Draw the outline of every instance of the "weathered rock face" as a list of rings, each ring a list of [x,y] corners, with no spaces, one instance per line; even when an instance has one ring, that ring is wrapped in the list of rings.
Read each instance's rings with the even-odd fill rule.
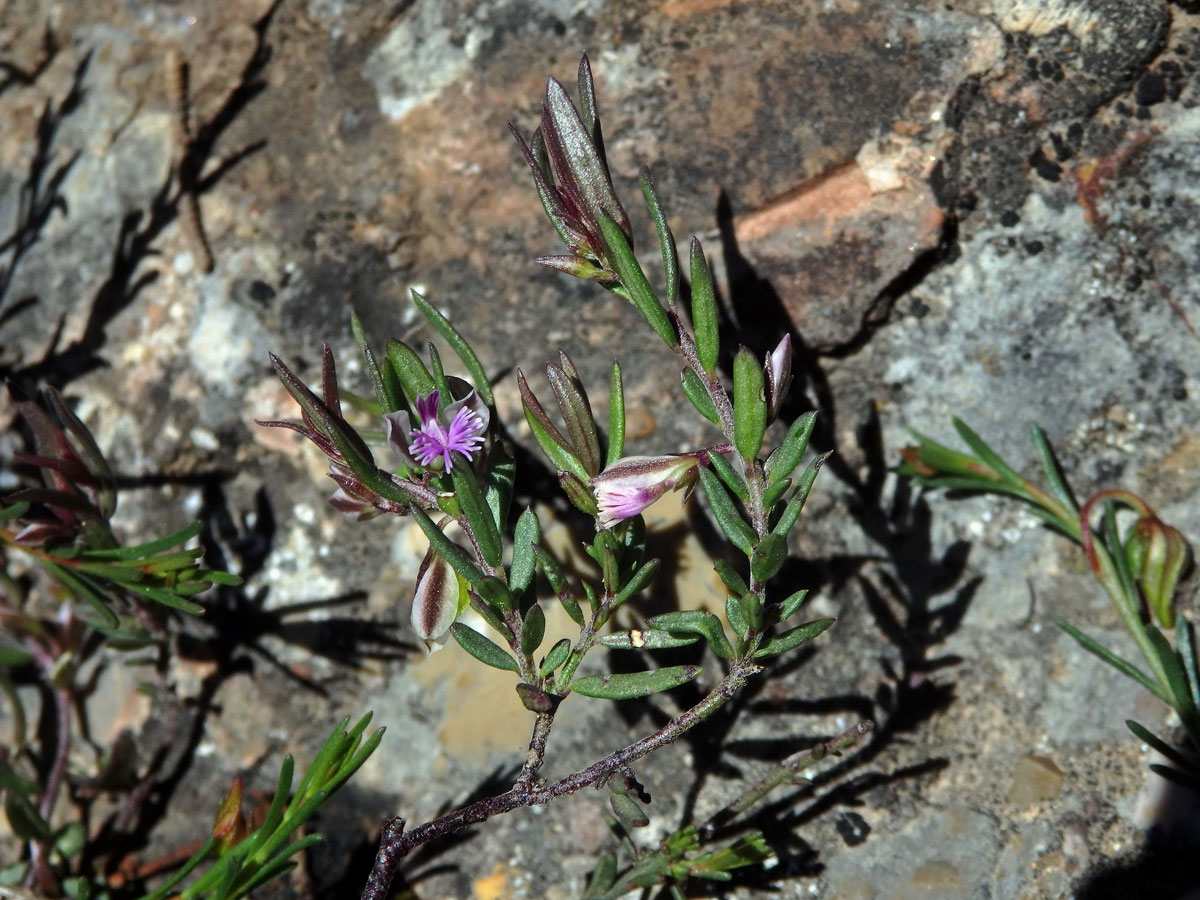
[[[390,735],[354,789],[327,817],[339,837],[312,865],[317,892],[352,891],[366,869],[351,853],[393,811],[418,822],[522,757],[528,723],[507,677],[475,670],[453,646],[425,660],[403,630],[423,541],[406,522],[351,523],[328,508],[324,461],[285,434],[252,424],[295,414],[265,359],[270,349],[315,381],[321,340],[331,342],[348,385],[361,376],[347,322],[355,308],[372,335],[428,340],[405,296],[415,286],[453,317],[497,376],[500,414],[521,422],[513,366],[531,375],[562,346],[598,394],[617,355],[625,368],[633,453],[680,450],[707,439],[703,424],[679,412],[678,370],[628,304],[530,262],[558,249],[505,123],[531,131],[548,73],[569,84],[583,48],[592,55],[611,166],[652,273],[660,263],[634,177],[648,166],[680,243],[700,235],[740,341],[762,352],[790,328],[805,349],[796,408],[819,407],[818,450],[831,450],[789,573],[838,624],[806,665],[779,674],[741,707],[722,755],[703,740],[638,767],[654,798],[655,828],[702,820],[770,761],[869,715],[880,723],[870,745],[787,797],[803,825],[778,835],[779,864],[735,891],[793,897],[1108,897],[1097,871],[1124,885],[1170,865],[1134,859],[1169,804],[1154,785],[1135,803],[1147,762],[1123,720],[1162,726],[1163,709],[1077,648],[1052,622],[1073,620],[1122,653],[1134,653],[1075,551],[1002,502],[917,497],[887,476],[910,426],[947,440],[955,413],[1032,471],[1025,421],[1045,426],[1081,494],[1120,484],[1138,491],[1187,534],[1200,536],[1196,291],[1191,273],[1200,190],[1196,69],[1200,22],[1187,4],[1112,0],[877,3],[671,0],[657,4],[493,0],[376,4],[338,2],[188,4],[101,0],[86,4],[7,3],[0,13],[0,370],[21,383],[63,385],[121,473],[167,486],[126,492],[119,523],[134,535],[205,515],[248,580],[224,621],[259,613],[260,646],[283,662],[231,677],[218,692],[203,757],[178,794],[204,805],[236,769],[265,787],[284,747],[304,757],[340,716],[373,707]],[[418,885],[420,896],[573,898],[609,837],[591,796],[491,823],[444,858],[454,869]],[[551,742],[550,769],[562,773],[652,729],[660,712],[614,710],[573,697]],[[663,513],[660,550],[678,583],[655,601],[722,605],[698,542],[678,545],[679,515]],[[191,129],[182,125],[170,54],[190,63]],[[194,697],[212,664],[190,659],[177,675],[177,694]],[[155,835],[164,852],[196,837],[190,812]],[[337,610],[357,591],[359,628]]]

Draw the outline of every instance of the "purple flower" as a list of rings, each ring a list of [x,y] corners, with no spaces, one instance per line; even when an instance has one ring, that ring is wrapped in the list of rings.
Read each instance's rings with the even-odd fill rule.
[[[428,468],[439,456],[443,459],[445,471],[450,471],[453,466],[452,452],[460,452],[469,459],[484,443],[483,433],[487,425],[476,411],[468,407],[468,397],[449,405],[444,412],[444,418],[449,419],[449,426],[442,425],[438,415],[439,391],[434,391],[416,401],[416,411],[419,423],[408,436],[408,451],[418,464]]]
[[[639,514],[669,490],[685,489],[685,497],[695,483],[702,458],[707,462],[707,453],[703,451],[697,453],[652,457],[633,456],[621,459],[590,480],[599,509],[598,522],[601,529],[611,528],[620,522]]]
[[[461,592],[456,576],[450,566],[431,549],[427,553],[420,568],[411,614],[411,621],[414,629],[420,638],[428,643],[437,643],[441,641],[466,605],[466,594]]]

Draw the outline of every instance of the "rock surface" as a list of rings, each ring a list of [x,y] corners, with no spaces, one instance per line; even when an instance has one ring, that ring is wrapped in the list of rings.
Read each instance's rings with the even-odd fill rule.
[[[412,824],[504,777],[523,757],[529,722],[506,678],[470,665],[455,646],[425,658],[407,631],[408,603],[424,545],[407,522],[359,524],[328,508],[324,459],[286,434],[252,424],[295,414],[265,358],[272,349],[311,382],[327,340],[348,383],[360,375],[347,320],[357,309],[370,335],[427,339],[405,297],[413,286],[451,314],[497,377],[500,414],[521,420],[512,368],[532,373],[561,346],[591,386],[604,384],[614,355],[625,369],[634,453],[693,447],[705,433],[678,409],[676,369],[628,305],[530,262],[557,249],[505,122],[532,130],[546,74],[570,80],[582,48],[592,54],[611,166],[652,271],[658,271],[648,219],[635,205],[637,169],[649,167],[678,238],[701,237],[743,342],[762,353],[789,327],[805,350],[798,408],[821,411],[815,450],[835,450],[812,497],[788,577],[814,590],[813,608],[840,621],[804,664],[781,672],[737,707],[724,749],[704,738],[666,749],[637,770],[653,796],[653,833],[710,815],[773,760],[870,717],[879,724],[870,741],[783,797],[776,866],[735,886],[728,896],[860,898],[1177,897],[1196,882],[1162,846],[1172,814],[1125,719],[1166,734],[1162,706],[1085,653],[1053,625],[1064,617],[1121,652],[1135,653],[1076,550],[1003,501],[915,495],[887,474],[912,427],[951,443],[950,416],[960,415],[1011,459],[1033,469],[1025,422],[1042,424],[1081,494],[1120,484],[1141,493],[1186,534],[1200,537],[1199,295],[1191,272],[1200,202],[1199,17],[1193,4],[1135,0],[913,2],[668,0],[658,4],[495,0],[379,4],[240,0],[207,6],[129,0],[59,3],[8,0],[0,15],[0,370],[19,383],[63,386],[122,474],[145,486],[126,491],[118,523],[135,536],[206,516],[248,584],[219,600],[244,665],[218,684],[200,753],[176,791],[181,810],[209,809],[234,773],[265,790],[284,751],[306,759],[338,718],[371,708],[390,731],[380,751],[320,823],[333,838],[308,864],[317,897],[358,890],[381,817],[401,812]],[[598,854],[613,847],[596,794],[481,825],[468,841],[415,865],[414,897],[575,898]],[[674,700],[626,713],[578,697],[563,707],[548,767],[560,775],[652,729]],[[679,597],[720,599],[698,543],[679,545],[675,507],[655,519]],[[164,853],[198,836],[190,814],[165,821],[153,844]],[[181,699],[201,693],[216,668],[194,659],[176,677]],[[181,124],[172,58],[190,63],[191,134]],[[181,194],[178,168],[191,171],[200,220]]]

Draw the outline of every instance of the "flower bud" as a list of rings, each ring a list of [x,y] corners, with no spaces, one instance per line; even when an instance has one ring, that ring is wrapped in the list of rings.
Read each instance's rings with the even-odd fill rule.
[[[668,491],[682,489],[689,492],[696,480],[702,452],[655,457],[634,456],[621,459],[590,480],[599,509],[598,522],[602,529],[611,528],[618,523],[639,514]]]
[[[431,549],[425,556],[418,574],[418,580],[411,613],[412,626],[421,640],[434,643],[444,636],[457,618],[463,605],[462,596],[457,578],[449,565]]]
[[[248,834],[248,828],[241,809],[243,793],[243,782],[240,776],[235,778],[228,793],[215,814],[211,837],[217,840],[222,854],[231,850]]]
[[[1171,628],[1174,624],[1174,611],[1173,600],[1177,584],[1190,560],[1190,547],[1178,530],[1153,516],[1142,516],[1130,528],[1125,541],[1125,552],[1131,569],[1155,618],[1163,628]]]
[[[769,419],[774,420],[778,415],[791,384],[793,356],[790,335],[786,334],[776,348],[767,357],[764,368]]]

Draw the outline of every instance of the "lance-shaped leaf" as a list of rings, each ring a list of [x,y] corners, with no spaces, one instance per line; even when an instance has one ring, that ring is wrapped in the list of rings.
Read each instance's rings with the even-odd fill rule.
[[[456,642],[469,654],[484,664],[500,669],[519,673],[519,668],[515,660],[511,655],[485,636],[466,625],[461,623],[455,623],[451,628],[451,633]]]
[[[518,386],[526,419],[533,435],[545,455],[559,472],[569,472],[582,482],[588,479],[588,473],[580,461],[574,454],[571,444],[553,423],[529,387],[522,371],[518,367],[517,372]]]
[[[541,530],[539,521],[532,509],[526,509],[518,518],[513,535],[513,555],[509,575],[509,587],[517,594],[523,593],[532,581],[536,560],[533,547],[541,543]]]
[[[650,671],[585,676],[575,679],[570,686],[571,690],[582,695],[599,699],[621,700],[642,698],[651,694],[673,689],[695,679],[702,670],[700,666],[684,665],[660,668]]]
[[[534,603],[523,618],[520,641],[521,651],[527,656],[531,656],[540,646],[544,638],[546,624],[545,615],[540,605]]]
[[[747,461],[755,459],[761,447],[767,422],[767,407],[764,389],[763,371],[758,360],[752,352],[743,347],[736,355],[733,366],[734,386],[734,440],[740,455]]]
[[[387,343],[386,354],[388,359],[396,372],[411,405],[415,407],[416,400],[438,390],[437,384],[418,354],[404,342],[391,338]]]
[[[614,608],[621,605],[627,600],[645,588],[653,579],[659,568],[660,564],[658,559],[651,559],[641,566],[637,571],[619,591],[614,600]]]
[[[594,476],[601,471],[602,461],[596,424],[584,389],[568,357],[560,350],[561,365],[546,363],[546,375],[563,417],[574,456],[578,459],[589,476]]]
[[[631,301],[667,346],[671,348],[678,346],[678,337],[675,332],[675,328],[651,287],[634,253],[625,233],[618,224],[606,215],[601,214],[599,222],[604,241],[608,245],[611,263],[615,269],[626,297]]]
[[[717,474],[725,485],[739,498],[744,501],[749,500],[749,490],[744,477],[723,454],[712,452],[708,456],[710,466]]]
[[[679,282],[677,253],[674,238],[647,169],[643,168],[639,174],[639,182],[652,219],[655,225],[663,260],[667,300],[669,305],[677,299]]]
[[[622,373],[618,363],[614,363],[610,378],[607,446],[605,457],[605,467],[610,466],[622,457],[624,449],[625,427],[625,415]]]
[[[559,564],[550,553],[540,546],[534,545],[533,551],[539,566],[556,595],[572,619],[578,624],[583,625],[583,614],[578,602],[572,592],[566,575]]]
[[[490,407],[494,405],[493,393],[485,371],[478,357],[465,339],[443,314],[414,290],[411,294],[414,303],[433,327],[439,333],[462,363],[471,377],[474,387],[485,404]]]
[[[699,476],[715,518],[722,531],[734,546],[749,556],[752,552],[755,539],[754,531],[737,510],[731,498],[717,476],[705,468],[699,468]]]
[[[785,537],[794,526],[804,506],[808,495],[824,461],[830,454],[826,453],[812,461],[801,476],[799,481],[781,516],[773,529],[773,533]]]
[[[699,634],[705,639],[715,654],[722,659],[730,659],[735,654],[726,636],[720,619],[711,612],[696,610],[682,610],[659,615],[650,619],[648,623],[652,628],[674,633]]]
[[[502,553],[501,537],[494,517],[488,506],[467,458],[460,456],[458,462],[450,471],[456,496],[466,519],[471,528],[484,560],[491,566],[495,567],[501,565]]]
[[[601,637],[601,643],[610,649],[631,650],[650,650],[671,649],[693,644],[702,638],[698,635],[683,634],[652,628],[647,628],[611,633]]]
[[[760,541],[755,547],[750,560],[752,577],[757,583],[762,584],[768,581],[777,574],[787,557],[787,547],[786,538],[778,534],[769,534]]]
[[[726,620],[739,638],[745,638],[751,626],[749,619],[746,615],[738,596],[727,596],[725,606]]]
[[[755,659],[766,658],[784,653],[796,648],[818,636],[830,627],[836,620],[832,618],[826,618],[817,620],[798,626],[773,637],[764,643],[754,654]]]
[[[726,587],[737,596],[747,592],[749,588],[740,574],[725,560],[717,559],[714,563],[714,569]]]
[[[688,368],[681,371],[681,381],[683,392],[698,412],[709,421],[716,425],[721,425],[720,416],[709,392],[705,385],[692,369]]]
[[[503,529],[507,521],[516,477],[516,463],[511,451],[511,444],[504,439],[495,443],[487,459],[487,469],[484,480],[484,494],[486,503],[498,528]]]
[[[547,677],[565,662],[569,654],[571,644],[568,639],[564,638],[555,643],[540,664],[539,671],[542,677]]]
[[[486,577],[465,550],[445,535],[442,531],[424,511],[417,507],[412,507],[413,518],[424,533],[434,551],[440,556],[473,588],[478,592]]]
[[[782,443],[767,459],[764,469],[772,486],[791,476],[806,451],[815,426],[816,412],[811,411],[798,417],[792,422]]]
[[[691,309],[697,356],[705,372],[710,376],[714,374],[719,355],[718,315],[712,278],[699,241],[693,236],[690,247],[691,300]]]
[[[794,593],[785,599],[780,605],[780,621],[786,620],[798,610],[806,600],[809,593],[809,589],[802,589]]]

